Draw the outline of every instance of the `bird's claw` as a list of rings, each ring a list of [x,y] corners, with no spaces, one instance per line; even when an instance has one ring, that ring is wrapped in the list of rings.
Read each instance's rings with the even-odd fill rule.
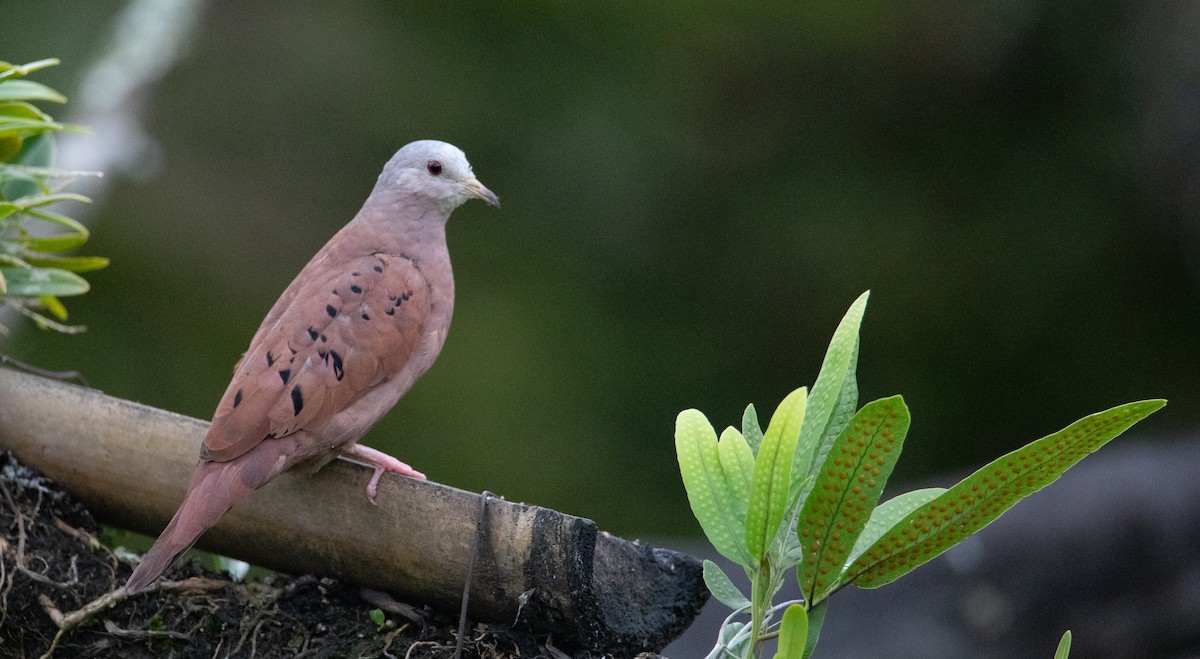
[[[347,452],[351,455],[369,463],[375,468],[366,488],[367,497],[373,505],[378,505],[375,499],[377,492],[378,484],[383,473],[390,472],[420,480],[425,480],[426,476],[406,463],[372,448],[356,444]]]

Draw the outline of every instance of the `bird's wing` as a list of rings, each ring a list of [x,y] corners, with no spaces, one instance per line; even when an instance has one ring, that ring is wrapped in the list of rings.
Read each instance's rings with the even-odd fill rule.
[[[293,293],[286,306],[274,308],[256,334],[218,406],[201,451],[201,459],[223,461],[235,459],[269,437],[281,437],[330,419],[405,365],[419,345],[430,310],[432,295],[427,281],[412,259],[377,254],[344,260],[314,260],[288,289]]]

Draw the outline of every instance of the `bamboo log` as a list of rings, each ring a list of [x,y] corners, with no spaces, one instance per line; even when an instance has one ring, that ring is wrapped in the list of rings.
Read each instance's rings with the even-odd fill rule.
[[[479,521],[479,495],[442,485],[387,475],[380,481],[376,507],[367,502],[363,491],[371,470],[344,460],[336,460],[316,474],[287,472],[260,489],[246,504],[232,511],[199,540],[199,547],[287,573],[330,576],[391,593],[407,601],[457,611]],[[656,549],[599,532],[592,521],[539,507],[493,499],[488,502],[471,592],[470,613],[473,620],[519,622],[553,633],[557,645],[600,652],[627,652],[659,649],[686,628],[707,598],[696,559],[670,550]],[[49,476],[79,499],[101,522],[155,536],[167,523],[181,500],[209,423],[105,395],[99,391],[0,368],[0,446]]]

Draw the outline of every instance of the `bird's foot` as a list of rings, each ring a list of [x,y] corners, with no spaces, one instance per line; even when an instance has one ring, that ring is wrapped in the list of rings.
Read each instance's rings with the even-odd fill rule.
[[[423,481],[427,477],[421,472],[414,469],[409,465],[383,452],[356,443],[347,453],[370,464],[375,468],[366,488],[367,495],[372,504],[376,504],[375,498],[379,481],[384,472],[396,473]]]

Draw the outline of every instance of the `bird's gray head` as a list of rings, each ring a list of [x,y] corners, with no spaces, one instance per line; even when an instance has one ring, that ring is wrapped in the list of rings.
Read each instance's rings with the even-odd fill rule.
[[[480,199],[493,206],[499,207],[499,198],[475,178],[472,169],[463,152],[451,144],[434,140],[422,140],[410,143],[398,151],[385,166],[375,187],[375,193],[389,193],[398,192],[427,200],[448,212],[472,198]]]

